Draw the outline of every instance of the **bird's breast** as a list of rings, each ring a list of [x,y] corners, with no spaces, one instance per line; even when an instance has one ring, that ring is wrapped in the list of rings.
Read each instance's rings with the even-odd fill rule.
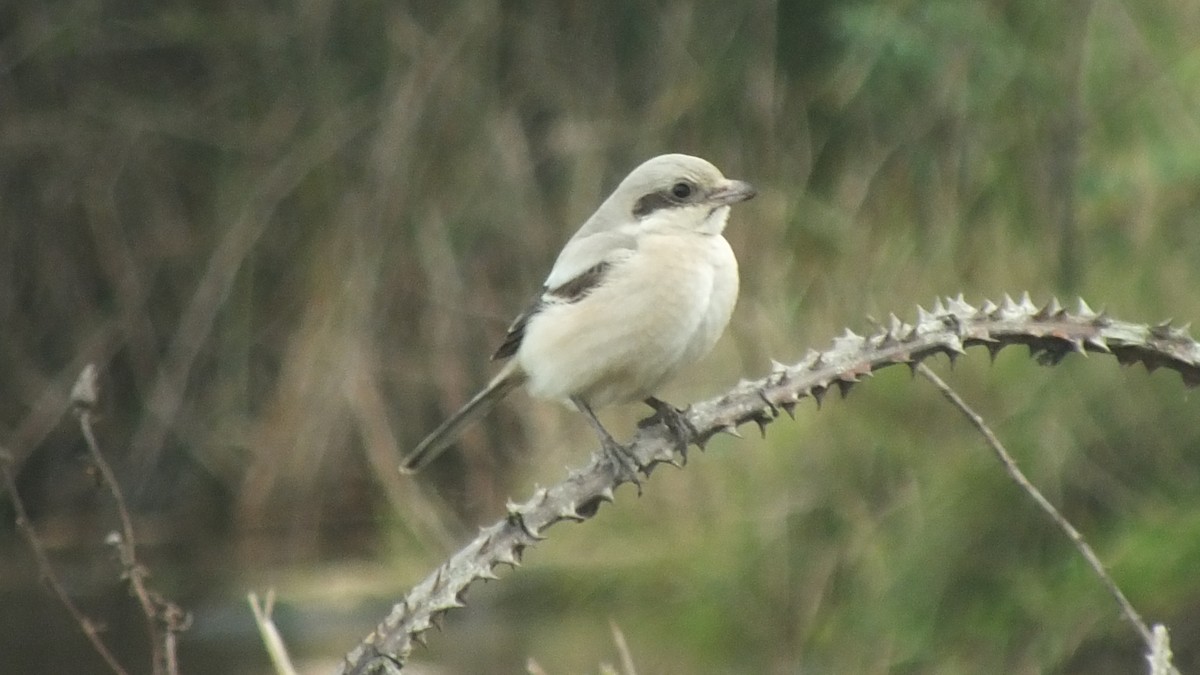
[[[580,395],[595,407],[645,398],[681,367],[709,351],[724,329],[737,296],[737,263],[726,241],[718,235],[688,234],[648,234],[640,239],[635,254],[609,270],[601,284],[577,302],[549,305],[530,321],[518,354],[522,368],[529,376],[528,389],[533,396],[561,399]]]

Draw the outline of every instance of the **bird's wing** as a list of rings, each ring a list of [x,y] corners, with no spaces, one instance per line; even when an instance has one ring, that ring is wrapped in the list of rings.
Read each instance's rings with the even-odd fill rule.
[[[612,268],[630,257],[636,248],[636,238],[622,233],[609,231],[571,240],[560,255],[541,292],[511,324],[501,345],[493,355],[492,360],[500,360],[510,357],[516,353],[523,339],[528,322],[549,304],[571,304],[584,298],[603,281]],[[567,271],[574,272],[568,276]],[[590,265],[584,266],[590,260]]]
[[[491,360],[500,360],[510,357],[516,353],[523,339],[528,322],[546,306],[553,303],[562,303],[569,304],[579,301],[600,284],[613,265],[603,260],[557,288],[544,288],[541,294],[511,324],[501,345],[493,355]]]

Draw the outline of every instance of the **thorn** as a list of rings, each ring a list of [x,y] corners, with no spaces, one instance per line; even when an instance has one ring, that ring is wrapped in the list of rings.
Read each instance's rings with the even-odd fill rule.
[[[1086,338],[1086,345],[1092,348],[1096,351],[1107,353],[1111,353],[1111,349],[1109,347],[1105,338],[1100,335],[1093,335]]]
[[[849,329],[845,329],[844,334],[834,339],[833,344],[833,350],[837,352],[860,349],[864,341],[863,337],[856,334]]]
[[[1050,300],[1034,315],[1034,319],[1039,320],[1045,320],[1053,318],[1058,318],[1064,311],[1057,297],[1052,296]]]
[[[1150,332],[1153,337],[1160,339],[1168,339],[1171,335],[1172,326],[1171,326],[1173,319],[1168,319],[1150,328]]]
[[[795,419],[795,413],[796,403],[791,401],[784,401],[779,404],[785,413],[794,421]]]
[[[889,314],[888,325],[882,335],[880,346],[890,346],[899,343],[901,334],[907,332],[907,328],[899,318],[893,313]]]
[[[772,370],[770,374],[766,379],[769,384],[776,385],[781,385],[787,383],[791,378],[791,371],[787,366],[773,359],[772,358],[771,363]]]
[[[809,391],[809,393],[813,398],[818,408],[821,409],[824,397],[827,391],[827,388],[823,386],[813,386]]]
[[[768,411],[771,417],[778,417],[779,413],[779,409],[769,398],[761,388],[756,391],[766,406],[764,413]]]
[[[946,345],[946,349],[953,353],[956,356],[961,355],[965,355],[966,351],[961,338],[956,335],[948,337]]]
[[[996,365],[996,358],[1004,346],[1003,342],[994,342],[990,341],[988,342],[984,342],[984,346],[988,348],[988,356],[991,360],[992,365]]]
[[[849,392],[856,382],[857,381],[840,379],[836,381],[839,389],[840,395],[843,400],[847,397]]]
[[[613,490],[611,486],[607,486],[599,492],[598,496],[600,500],[605,502],[612,503],[615,501],[615,498]]]
[[[765,439],[767,427],[770,422],[774,420],[764,416],[755,415],[752,419],[756,424],[760,431],[761,438]]]
[[[733,424],[727,424],[720,429],[720,431],[740,439],[743,439],[744,437],[737,429]]]
[[[947,310],[941,298],[936,298],[933,306],[932,311],[935,316],[941,316],[947,314]]]
[[[917,320],[918,324],[923,324],[934,320],[934,316],[922,306],[918,304],[917,309]]]
[[[1200,369],[1193,368],[1179,370],[1185,387],[1191,389],[1200,386]]]
[[[1082,318],[1086,320],[1092,320],[1099,317],[1097,315],[1083,298],[1079,297],[1077,300],[1077,309],[1076,313]]]
[[[1030,347],[1031,355],[1039,365],[1046,366],[1054,366],[1060,364],[1068,354],[1069,350],[1064,343],[1070,341],[1064,340],[1063,342],[1055,343],[1050,346],[1043,346],[1036,348],[1032,345]]]
[[[540,541],[546,538],[540,534],[539,528],[533,528],[528,525],[526,521],[523,513],[519,511],[510,511],[507,517],[507,522],[520,528],[524,534],[536,541]]]
[[[993,301],[984,299],[985,300],[975,315],[980,318],[994,318],[999,309],[999,308]]]
[[[580,510],[575,506],[575,502],[568,502],[558,509],[557,515],[564,520],[573,520],[577,522],[582,522],[585,520],[581,514],[580,516]]]
[[[1131,349],[1119,349],[1112,352],[1120,365],[1127,366],[1137,363],[1139,360],[1139,356],[1137,352]]]
[[[1000,307],[1001,314],[1010,315],[1016,312],[1017,308],[1017,305],[1009,294],[1005,292]]]
[[[806,355],[805,361],[809,370],[814,371],[819,369],[825,365],[825,357],[823,353],[810,349]],[[811,362],[809,358],[811,354]]]
[[[1028,291],[1023,291],[1019,303],[1020,307],[1026,315],[1030,315],[1036,313],[1037,309],[1035,305],[1032,301]]]
[[[976,312],[975,308],[965,301],[964,294],[960,291],[954,298],[947,298],[947,303],[952,312],[963,317],[968,317]]]
[[[484,551],[490,549],[493,544],[493,535],[489,534],[479,543],[479,550]],[[481,529],[480,536],[484,535],[483,534],[483,528],[479,528]]]

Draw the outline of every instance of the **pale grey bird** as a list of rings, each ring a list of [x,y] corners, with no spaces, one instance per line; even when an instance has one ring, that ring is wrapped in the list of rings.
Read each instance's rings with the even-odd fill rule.
[[[604,450],[621,470],[639,468],[600,423],[593,409],[641,400],[652,406],[680,440],[687,424],[679,410],[653,396],[666,381],[710,351],[728,324],[739,291],[737,260],[723,234],[731,205],[754,197],[755,189],[746,182],[728,179],[707,160],[682,154],[667,154],[650,159],[632,171],[563,247],[537,299],[513,323],[492,360],[509,359],[486,387],[422,441],[400,466],[403,473],[418,471],[451,445],[467,426],[484,416],[502,397],[523,383],[533,397],[568,402],[583,412],[599,436]]]

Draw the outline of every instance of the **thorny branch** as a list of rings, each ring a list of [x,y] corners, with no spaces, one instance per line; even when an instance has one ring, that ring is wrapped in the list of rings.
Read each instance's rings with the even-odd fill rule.
[[[916,324],[905,323],[894,315],[875,334],[863,337],[848,330],[823,352],[811,350],[801,361],[791,366],[775,363],[772,374],[755,381],[743,381],[726,394],[689,408],[687,418],[696,432],[689,440],[701,447],[715,434],[725,432],[737,435],[737,426],[754,421],[762,431],[783,412],[791,415],[801,398],[812,397],[818,404],[830,388],[836,387],[844,395],[864,377],[890,365],[905,364],[914,369],[931,355],[946,354],[953,360],[972,346],[985,345],[993,356],[1007,345],[1025,345],[1041,364],[1055,365],[1072,352],[1112,354],[1121,364],[1141,362],[1150,370],[1165,367],[1179,372],[1188,388],[1200,385],[1200,346],[1186,331],[1167,322],[1152,326],[1119,321],[1102,311],[1097,313],[1080,299],[1077,311],[1067,312],[1056,298],[1037,308],[1025,293],[1018,301],[1006,296],[1000,305],[989,301],[976,308],[958,297],[937,300],[931,311],[918,306]],[[497,579],[495,568],[503,564],[517,566],[525,549],[543,539],[548,528],[563,520],[580,521],[590,518],[604,501],[612,502],[620,471],[595,454],[587,465],[552,487],[538,489],[524,504],[509,503],[507,518],[482,529],[480,534],[411,590],[376,628],[347,655],[338,673],[393,673],[402,668],[414,645],[450,609],[463,606],[468,587],[479,579]],[[628,448],[647,476],[658,463],[677,465],[674,441],[662,424],[643,427]],[[1166,632],[1156,625],[1155,638],[1166,644]]]

